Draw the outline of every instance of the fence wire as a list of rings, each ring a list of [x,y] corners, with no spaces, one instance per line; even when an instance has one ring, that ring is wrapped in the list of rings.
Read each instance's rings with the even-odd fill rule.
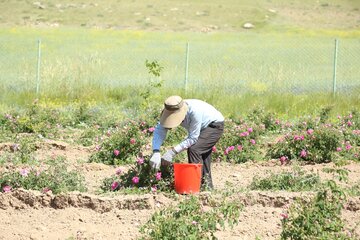
[[[145,60],[157,60],[163,68],[161,75],[165,87],[195,91],[204,91],[215,90],[221,94],[256,93],[285,93],[300,94],[314,92],[332,92],[337,93],[360,92],[360,39],[338,39],[338,48],[335,47],[335,39],[290,37],[263,37],[251,35],[244,35],[228,40],[208,41],[184,41],[178,42],[163,40],[153,41],[138,39],[129,40],[119,39],[108,40],[104,39],[66,39],[58,40],[54,38],[42,39],[40,47],[37,39],[32,39],[13,41],[5,36],[0,36],[0,84],[2,90],[15,92],[30,91],[36,91],[37,86],[41,92],[54,91],[78,91],[85,87],[89,87],[104,89],[142,85],[151,79],[145,64]]]

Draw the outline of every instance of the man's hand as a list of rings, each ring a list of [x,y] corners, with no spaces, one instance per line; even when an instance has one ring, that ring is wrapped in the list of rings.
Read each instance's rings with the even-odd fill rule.
[[[177,154],[176,153],[173,149],[168,150],[163,156],[162,159],[168,162],[172,162],[173,157]]]
[[[155,169],[159,169],[160,167],[161,161],[161,157],[160,152],[155,152],[150,159],[150,166]]]

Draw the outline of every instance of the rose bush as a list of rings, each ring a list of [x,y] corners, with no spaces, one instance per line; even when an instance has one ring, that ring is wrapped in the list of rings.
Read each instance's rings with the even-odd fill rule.
[[[289,133],[284,136],[277,142],[270,147],[267,152],[267,156],[274,159],[275,158],[280,159],[284,157],[289,160],[294,159],[307,162],[318,163],[330,162],[330,161],[334,160],[334,154],[336,150],[340,145],[341,136],[340,132],[336,129],[331,128],[327,127],[320,127],[315,130],[311,129],[307,129],[306,131],[297,131]]]
[[[173,184],[173,170],[171,166],[163,166],[158,170],[153,169],[150,165],[149,157],[141,158],[143,157],[138,157],[132,165],[129,170],[125,171],[120,168],[117,169],[113,176],[104,179],[101,188],[105,192],[114,191],[128,189],[141,189],[154,192],[159,191],[170,191],[174,189]]]
[[[146,150],[146,146],[148,146],[149,139],[148,137],[151,131],[152,130],[146,129],[146,123],[142,122],[132,121],[125,122],[122,126],[109,131],[106,135],[99,139],[99,141],[96,146],[96,152],[90,156],[90,162],[101,162],[105,164],[112,165],[116,165],[130,162],[132,158],[136,157],[141,156],[143,151]]]

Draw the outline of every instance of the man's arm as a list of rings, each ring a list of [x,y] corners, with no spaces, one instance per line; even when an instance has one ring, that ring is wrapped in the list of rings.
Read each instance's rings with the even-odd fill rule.
[[[166,137],[167,133],[168,130],[161,126],[159,122],[155,128],[153,136],[152,145],[153,152],[159,152],[162,145]]]
[[[174,150],[178,153],[188,148],[197,142],[198,139],[200,135],[201,127],[202,123],[202,119],[200,115],[194,114],[190,120],[188,132],[188,137],[183,141],[179,144],[174,147]]]

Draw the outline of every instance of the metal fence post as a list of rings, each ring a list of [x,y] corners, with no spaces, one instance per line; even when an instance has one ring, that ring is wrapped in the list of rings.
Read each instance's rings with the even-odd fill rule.
[[[186,95],[188,84],[188,72],[189,56],[189,43],[187,43],[186,51],[186,55],[185,70],[185,93]]]
[[[338,47],[338,39],[335,39],[335,47],[334,52],[333,73],[333,96],[337,95],[336,94],[336,77],[337,67],[337,63]]]
[[[36,77],[37,76],[36,88],[36,92],[37,96],[39,94],[40,82],[40,71],[41,55],[41,41],[39,38],[38,43],[38,50],[37,67],[37,73]]]

